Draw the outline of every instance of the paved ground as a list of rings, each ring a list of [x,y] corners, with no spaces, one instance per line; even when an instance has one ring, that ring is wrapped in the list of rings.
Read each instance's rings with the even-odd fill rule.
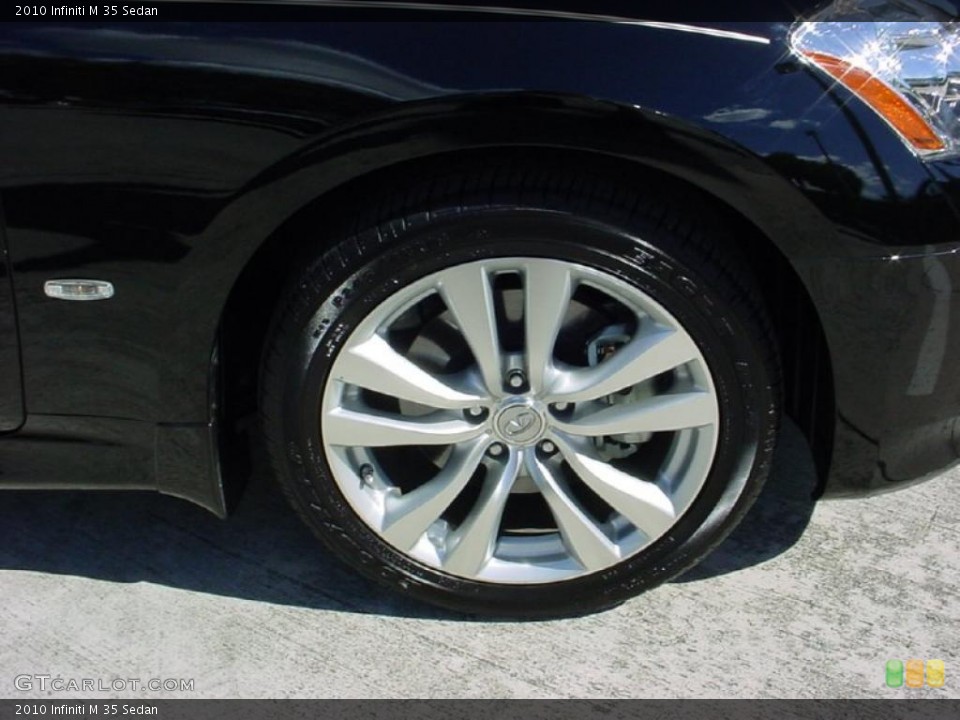
[[[389,596],[322,555],[268,483],[255,483],[237,516],[225,524],[184,503],[159,496],[7,493],[0,505],[0,698],[65,697],[48,691],[17,692],[13,679],[19,674],[61,676],[65,679],[182,678],[195,680],[193,693],[142,693],[147,697],[806,697],[960,697],[960,471],[912,489],[867,500],[809,504],[796,489],[811,478],[810,460],[794,430],[780,450],[774,480],[745,525],[704,564],[686,577],[603,615],[550,623],[491,623],[449,616]],[[882,684],[886,659],[943,658],[948,680],[944,690],[889,690]],[[132,696],[130,692],[87,692],[86,697]]]

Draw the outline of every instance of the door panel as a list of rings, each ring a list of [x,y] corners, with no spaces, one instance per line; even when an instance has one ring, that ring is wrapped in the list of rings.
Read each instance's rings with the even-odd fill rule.
[[[4,214],[0,205],[0,432],[8,432],[18,429],[24,421],[24,412],[21,382],[20,354],[12,287],[12,280],[6,246]]]

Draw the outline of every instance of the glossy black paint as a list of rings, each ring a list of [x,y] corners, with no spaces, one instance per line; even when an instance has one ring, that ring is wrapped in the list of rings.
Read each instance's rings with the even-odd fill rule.
[[[222,513],[225,504],[216,473],[222,402],[214,358],[237,278],[256,278],[262,258],[292,257],[303,241],[321,237],[338,198],[361,192],[363,184],[449,153],[501,150],[576,153],[670,176],[711,196],[759,238],[803,297],[781,297],[776,317],[788,328],[792,408],[820,457],[828,493],[847,494],[898,486],[954,462],[960,450],[960,318],[955,283],[960,282],[957,164],[918,162],[880,119],[791,59],[785,44],[787,21],[710,25],[768,40],[769,44],[605,22],[414,22],[427,16],[407,9],[408,22],[12,25],[0,28],[0,184],[19,318],[28,422],[21,432],[1,441],[2,483],[17,487],[156,487]],[[43,297],[44,279],[84,275],[114,282],[117,297],[107,302],[66,303]],[[43,468],[28,462],[37,442],[46,442]],[[0,289],[0,323],[11,324],[12,308]],[[273,288],[276,266],[263,265],[263,288]],[[114,462],[103,461],[104,447],[118,447]],[[0,387],[0,403],[16,396]]]
[[[10,432],[19,428],[24,421],[24,415],[21,379],[19,342],[10,267],[5,240],[2,206],[0,204],[0,433]]]

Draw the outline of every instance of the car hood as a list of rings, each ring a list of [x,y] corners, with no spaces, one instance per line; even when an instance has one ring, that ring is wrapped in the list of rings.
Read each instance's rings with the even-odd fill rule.
[[[893,14],[947,19],[960,17],[960,0],[833,0],[738,0],[734,2],[713,1],[685,2],[666,7],[664,3],[615,0],[519,0],[512,2],[500,0],[364,0],[363,5],[387,8],[411,8],[508,16],[553,19],[583,19],[608,20],[612,22],[633,21],[687,22],[705,23],[716,22],[791,22],[820,14],[831,17],[852,14],[874,16]],[[357,4],[352,0],[333,0],[328,4],[341,6]],[[322,0],[317,4],[327,4]]]
[[[406,8],[499,15],[537,17],[553,19],[607,19],[611,20],[708,22],[715,21],[789,21],[808,16],[828,5],[827,0],[739,0],[735,2],[683,2],[667,8],[664,3],[615,0],[502,0],[365,0],[361,3],[354,0],[314,0],[319,5],[327,4],[340,6],[359,5],[396,9]]]

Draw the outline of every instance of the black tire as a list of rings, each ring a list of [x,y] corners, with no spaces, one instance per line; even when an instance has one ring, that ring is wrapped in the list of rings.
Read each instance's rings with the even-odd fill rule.
[[[736,244],[697,194],[665,191],[663,184],[633,180],[630,188],[575,167],[511,161],[435,174],[402,190],[382,190],[338,237],[320,237],[293,278],[275,316],[261,371],[261,416],[272,464],[283,490],[300,516],[330,550],[355,569],[394,590],[456,611],[526,618],[556,617],[605,609],[677,576],[703,558],[735,527],[759,492],[769,470],[779,423],[779,371],[775,345],[766,311]],[[394,290],[437,270],[471,260],[506,255],[556,257],[603,270],[639,287],[677,317],[702,350],[713,375],[720,409],[719,438],[712,468],[695,501],[667,533],[640,552],[607,569],[558,583],[513,585],[480,582],[448,574],[415,560],[386,543],[358,517],[337,487],[320,442],[319,400],[334,358],[350,332],[367,313]]]

